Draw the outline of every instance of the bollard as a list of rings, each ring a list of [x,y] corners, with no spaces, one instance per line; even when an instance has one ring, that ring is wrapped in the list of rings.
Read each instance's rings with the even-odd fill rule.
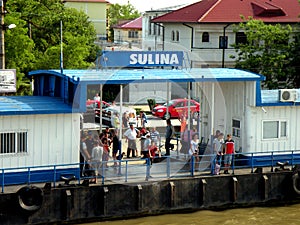
[[[142,192],[143,190],[142,185],[138,184],[137,187],[137,211],[141,211],[143,208],[143,197]]]
[[[170,207],[175,207],[176,205],[175,198],[175,196],[176,192],[175,194],[176,189],[175,189],[176,187],[174,183],[175,182],[169,182],[170,188]]]
[[[232,201],[235,202],[237,201],[238,187],[238,179],[235,177],[232,178],[233,183],[232,188]]]
[[[206,202],[206,195],[207,183],[205,179],[201,179],[200,186],[200,192],[201,190],[200,197],[201,195],[200,200],[200,205],[203,205],[204,206]]]
[[[267,175],[263,175],[263,179],[262,192],[262,196],[263,200],[267,200],[268,198],[269,187],[268,182],[269,184]]]
[[[108,187],[103,187],[103,215],[107,215],[108,209],[107,211],[108,203],[108,191],[109,193]]]

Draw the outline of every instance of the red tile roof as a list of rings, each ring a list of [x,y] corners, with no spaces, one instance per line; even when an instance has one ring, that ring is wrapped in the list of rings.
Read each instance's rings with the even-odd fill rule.
[[[109,1],[105,0],[63,0],[63,2],[79,2],[94,3],[109,3]]]
[[[203,0],[190,5],[155,18],[151,22],[170,22],[174,23],[179,22],[202,23],[235,23],[242,22],[241,15],[246,18],[251,17],[255,19],[259,19],[265,22],[290,23],[300,22],[300,5],[298,0]]]
[[[142,17],[138,17],[140,18],[137,18],[128,22],[127,22],[114,26],[114,28],[123,29],[142,29]]]

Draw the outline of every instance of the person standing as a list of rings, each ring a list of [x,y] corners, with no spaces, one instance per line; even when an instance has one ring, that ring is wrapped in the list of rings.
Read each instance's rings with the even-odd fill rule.
[[[124,133],[124,135],[126,139],[127,142],[128,140],[127,157],[128,158],[130,158],[130,152],[132,155],[132,157],[135,157],[135,153],[137,149],[136,145],[136,141],[138,134],[137,130],[134,128],[133,124],[130,124],[130,128]]]
[[[166,123],[167,122],[166,130],[165,139],[166,137],[165,146],[166,154],[164,155],[169,156],[170,154],[171,142],[170,144],[171,139],[174,134],[174,129],[171,123],[171,120],[170,119],[167,119]]]
[[[211,168],[212,166],[212,173],[218,175],[219,173],[220,168],[221,164],[222,152],[224,134],[222,133],[221,133],[217,136],[219,137],[214,138],[213,143],[213,154],[211,162],[212,163]]]
[[[117,154],[119,151],[119,146],[120,148],[119,143],[118,131],[119,130],[115,129],[112,134],[113,135],[112,140],[112,148],[113,148],[112,152],[112,156],[114,161],[114,166],[117,166],[117,161],[116,163],[117,157],[116,159]]]
[[[232,159],[235,149],[234,151],[234,140],[232,138],[231,134],[229,134],[228,133],[227,138],[225,141],[225,147],[224,164],[224,174],[229,174],[229,170],[228,172],[230,165],[231,167]]]
[[[97,183],[97,179],[101,166],[103,154],[103,147],[99,145],[99,141],[95,141],[94,144],[94,148],[92,150],[92,155],[91,159],[92,161],[91,165],[95,172],[95,179],[92,180],[92,182]]]
[[[99,102],[100,102],[100,97],[98,93],[96,93],[94,97],[94,101]]]
[[[152,127],[151,131],[150,132],[150,136],[152,142],[153,140],[155,144],[158,148],[160,147],[161,139],[159,132],[156,130],[156,127]]]
[[[81,176],[84,176],[84,170],[88,170],[88,162],[90,159],[91,158],[89,153],[88,152],[87,147],[85,142],[86,138],[84,135],[85,134],[81,134],[80,151],[80,166]]]
[[[149,154],[149,149],[151,145],[150,133],[147,133],[145,139],[143,143],[142,150],[143,158],[147,158],[148,152]]]
[[[122,124],[123,122],[122,127],[125,129],[127,129],[129,124],[129,120],[128,115],[126,112],[124,112],[122,118]]]
[[[199,163],[198,146],[198,134],[194,134],[192,140],[190,142],[189,155],[192,157],[194,157],[195,165],[195,171],[199,171]]]
[[[145,112],[144,111],[140,111],[141,126],[142,127],[146,127],[147,120],[147,116]]]

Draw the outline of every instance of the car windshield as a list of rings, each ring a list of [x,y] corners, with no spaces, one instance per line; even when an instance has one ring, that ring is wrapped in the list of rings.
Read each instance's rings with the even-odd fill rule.
[[[174,104],[176,102],[171,100],[167,103],[168,102],[164,103],[164,106],[170,106]]]

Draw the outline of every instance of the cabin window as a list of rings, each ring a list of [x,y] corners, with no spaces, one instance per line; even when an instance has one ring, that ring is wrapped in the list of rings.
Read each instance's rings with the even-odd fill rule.
[[[171,40],[174,41],[175,41],[175,31],[172,31],[171,36]]]
[[[236,137],[240,137],[240,127],[241,129],[240,124],[240,120],[233,119],[232,122],[232,136]]]
[[[27,132],[8,132],[6,133],[0,133],[0,154],[23,153],[26,153],[27,151]]]
[[[207,32],[203,32],[202,37],[202,42],[209,42],[209,33]]]
[[[287,137],[287,122],[285,121],[263,121],[263,139],[271,139],[282,138]]]
[[[138,38],[138,31],[128,31],[128,38]]]

